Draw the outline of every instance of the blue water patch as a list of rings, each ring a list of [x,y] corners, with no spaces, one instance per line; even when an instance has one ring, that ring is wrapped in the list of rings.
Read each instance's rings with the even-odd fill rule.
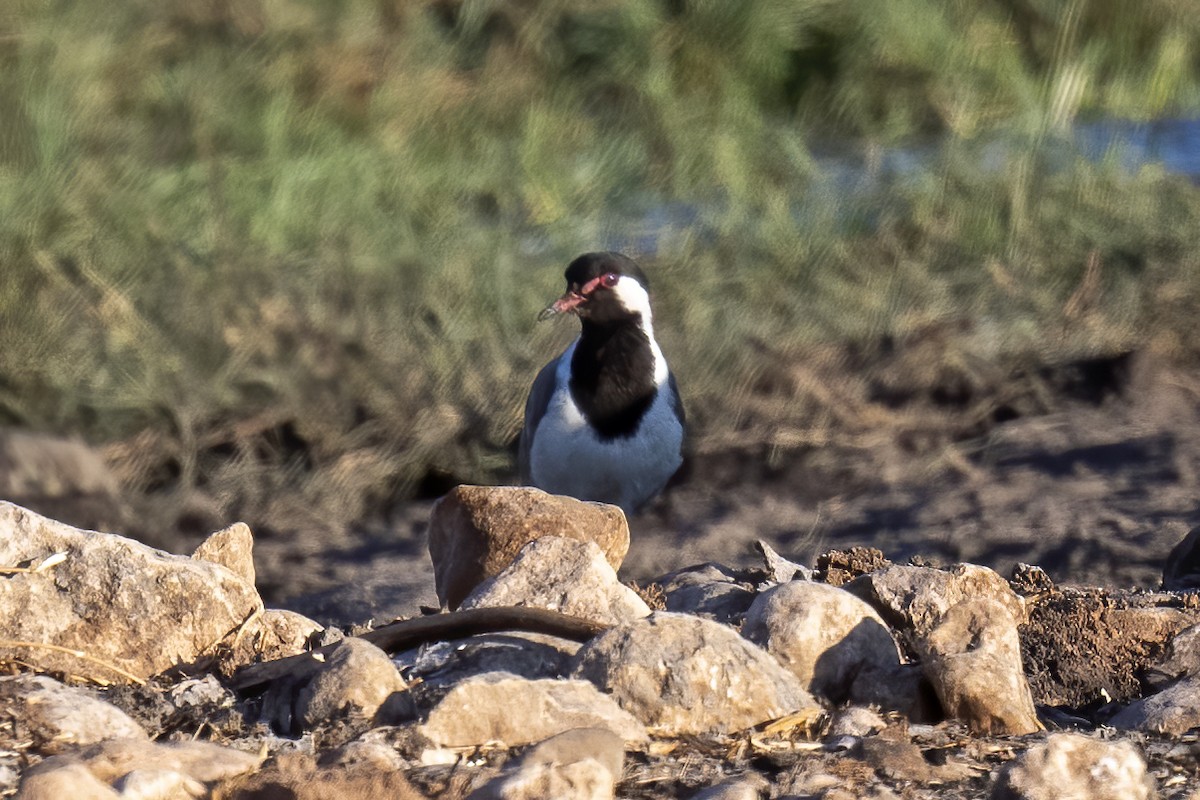
[[[1123,167],[1132,171],[1149,164],[1161,164],[1166,171],[1200,180],[1200,118],[1192,119],[1166,119],[1144,122],[1111,119],[1077,124],[1074,129],[1074,138],[1081,150],[1087,157],[1097,159],[1116,157]]]
[[[1042,166],[1051,169],[1066,168],[1080,155],[1094,162],[1110,161],[1131,173],[1150,165],[1159,165],[1167,172],[1200,181],[1200,118],[1181,118],[1141,122],[1113,119],[1076,123],[1065,135],[1031,138],[1001,133],[959,143],[974,163],[987,172],[1008,169],[1015,155],[1036,148]],[[947,140],[931,139],[891,147],[871,148],[853,144],[813,145],[813,172],[807,185],[797,189],[793,212],[798,222],[813,217],[813,203],[832,202],[838,207],[833,219],[836,226],[872,226],[880,211],[877,201],[900,182],[918,180],[935,170],[945,157]],[[720,218],[721,202],[705,206],[679,201],[661,201],[651,195],[605,220],[596,236],[598,246],[648,257],[669,249],[681,237],[719,238],[706,220]]]

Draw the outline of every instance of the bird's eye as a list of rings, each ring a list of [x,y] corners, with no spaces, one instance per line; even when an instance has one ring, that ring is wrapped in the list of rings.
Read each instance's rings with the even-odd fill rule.
[[[611,288],[615,287],[619,280],[619,274],[611,272],[603,275],[601,279],[602,284],[607,288]]]

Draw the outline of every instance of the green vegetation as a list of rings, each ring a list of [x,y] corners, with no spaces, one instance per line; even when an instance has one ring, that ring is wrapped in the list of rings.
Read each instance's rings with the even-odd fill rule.
[[[160,495],[176,510],[211,498],[218,515],[278,526],[337,526],[412,490],[432,471],[476,481],[505,479],[524,394],[536,368],[570,337],[569,325],[534,327],[535,312],[559,291],[565,261],[638,227],[646,211],[681,202],[697,218],[662,235],[645,261],[657,296],[660,334],[684,386],[703,450],[740,439],[784,446],[829,423],[829,397],[789,371],[828,343],[858,347],[952,323],[962,332],[947,350],[964,363],[1038,365],[1143,346],[1184,357],[1198,345],[1200,189],[1151,167],[1133,174],[1078,158],[1061,134],[1079,115],[1151,118],[1200,109],[1200,19],[1189,0],[853,0],[547,0],[541,3],[500,0],[133,0],[103,9],[82,0],[14,0],[0,14],[0,423],[81,433],[104,445],[132,491]],[[862,188],[851,193],[811,152],[834,147],[875,157],[885,148],[937,141],[928,169],[892,177],[865,169]],[[1004,167],[981,167],[997,141],[1008,142]]]

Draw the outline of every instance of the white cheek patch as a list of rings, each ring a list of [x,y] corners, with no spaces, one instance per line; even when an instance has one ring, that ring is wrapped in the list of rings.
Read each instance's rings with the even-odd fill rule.
[[[649,296],[645,288],[634,278],[622,275],[612,290],[615,296],[624,308],[630,312],[639,314],[641,318],[641,327],[649,339],[654,361],[654,375],[655,383],[660,386],[667,381],[669,374],[667,363],[654,337],[652,316]]]
[[[640,314],[647,328],[649,327],[651,319],[650,299],[646,290],[637,280],[628,276],[621,276],[612,290],[617,299],[627,311]]]

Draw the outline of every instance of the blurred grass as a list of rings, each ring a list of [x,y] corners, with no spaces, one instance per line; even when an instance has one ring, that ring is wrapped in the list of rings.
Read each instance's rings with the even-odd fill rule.
[[[1064,134],[1079,116],[1152,119],[1200,108],[1200,19],[1187,0],[995,0],[976,4],[941,0],[627,0],[426,0],[135,0],[98,12],[82,0],[15,0],[0,11],[0,422],[82,434],[106,448],[132,493],[161,497],[166,520],[194,517],[201,528],[235,517],[278,529],[337,528],[414,491],[433,474],[478,481],[505,480],[528,382],[573,332],[532,323],[537,310],[561,289],[561,268],[572,256],[630,236],[652,210],[681,203],[690,220],[663,233],[644,259],[655,288],[660,336],[685,388],[701,447],[803,444],[806,430],[835,429],[829,393],[794,371],[829,342],[860,346],[951,325],[957,332],[939,358],[1030,367],[1142,347],[1182,357],[1195,350],[1200,191],[1152,166],[1132,173],[1076,155]],[[879,154],[900,146],[935,150],[926,167],[896,175],[878,168]],[[812,154],[823,150],[864,155],[863,167],[848,183]]]

